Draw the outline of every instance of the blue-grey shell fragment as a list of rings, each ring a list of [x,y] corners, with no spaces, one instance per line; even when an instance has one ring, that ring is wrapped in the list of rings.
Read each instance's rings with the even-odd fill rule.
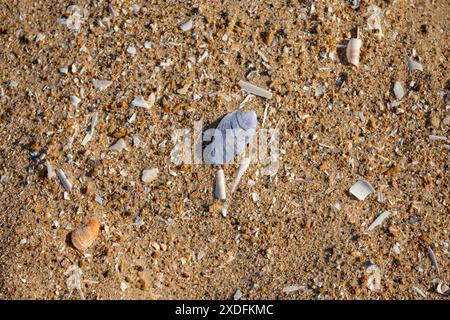
[[[207,139],[211,138],[212,142],[205,148],[203,160],[208,164],[213,165],[219,165],[232,162],[234,158],[243,152],[248,144],[255,134],[258,123],[256,114],[254,111],[244,112],[235,111],[223,117],[216,129],[210,129],[205,134],[205,138]]]

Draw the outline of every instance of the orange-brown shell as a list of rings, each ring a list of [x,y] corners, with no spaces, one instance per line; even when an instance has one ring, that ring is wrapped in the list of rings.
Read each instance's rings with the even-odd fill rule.
[[[99,233],[100,223],[98,219],[94,218],[90,219],[86,225],[78,228],[72,232],[71,237],[72,243],[76,249],[80,251],[84,251],[90,247],[97,238]]]

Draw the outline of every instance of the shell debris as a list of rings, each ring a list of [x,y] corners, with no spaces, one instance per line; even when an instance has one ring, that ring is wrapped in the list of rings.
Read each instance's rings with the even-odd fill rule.
[[[70,181],[67,178],[65,174],[62,169],[56,169],[56,175],[57,175],[59,179],[61,184],[66,191],[71,191],[72,187],[72,185]]]
[[[159,173],[159,169],[155,168],[150,168],[152,169],[144,169],[142,172],[141,176],[141,180],[145,183],[150,183],[156,179]]]
[[[97,122],[97,115],[95,112],[92,116],[91,121],[91,123],[87,133],[86,134],[81,143],[82,146],[85,146],[91,139],[94,133],[95,126]]]
[[[359,66],[360,58],[360,53],[362,45],[362,41],[359,37],[359,31],[357,31],[357,37],[355,38],[350,39],[347,45],[346,50],[346,56],[349,63],[354,66],[357,67]]]
[[[149,97],[149,101],[145,100],[143,96],[135,96],[135,97],[131,104],[135,107],[139,107],[141,108],[148,109],[152,107],[154,105],[156,98],[154,93],[152,93]]]
[[[370,226],[369,225],[368,231],[371,231],[378,226],[382,224],[383,221],[391,215],[392,214],[388,211],[385,211],[381,213]]]
[[[226,199],[226,193],[225,178],[224,171],[221,169],[220,169],[215,172],[215,182],[214,195],[217,199],[224,200]]]
[[[100,221],[96,218],[91,218],[86,224],[74,230],[71,234],[71,240],[74,247],[81,252],[86,251],[94,242],[97,238],[99,234],[100,225]]]
[[[193,28],[193,24],[192,20],[188,20],[184,22],[179,25],[181,31],[184,32],[191,30]]]
[[[375,192],[375,190],[370,183],[364,180],[360,180],[354,184],[350,189],[349,192],[353,195],[359,200],[363,200],[369,195],[374,192]]]
[[[103,80],[93,79],[93,82],[94,88],[99,90],[102,91],[109,87],[112,83],[112,81],[107,80]]]
[[[120,152],[124,149],[126,148],[126,143],[124,139],[122,138],[121,138],[112,145],[109,148],[110,151],[115,151]]]
[[[366,270],[367,279],[366,286],[370,291],[379,292],[381,291],[381,271],[379,267],[377,265],[371,264]]]
[[[272,93],[269,91],[254,85],[245,81],[241,80],[239,82],[239,86],[245,91],[248,93],[265,98],[270,99],[272,98]]]
[[[393,89],[394,94],[397,100],[398,99],[402,99],[404,95],[404,90],[400,82],[398,81],[397,80],[394,84]]]
[[[407,59],[408,70],[411,72],[416,71],[414,70],[423,71],[423,65],[418,62],[412,59],[413,58],[408,56]]]

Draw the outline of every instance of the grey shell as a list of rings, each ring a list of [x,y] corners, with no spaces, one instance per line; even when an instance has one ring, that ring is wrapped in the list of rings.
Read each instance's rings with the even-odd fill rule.
[[[234,158],[243,152],[249,142],[255,134],[258,123],[256,114],[254,111],[244,112],[235,111],[226,115],[225,115],[219,123],[216,129],[210,129],[215,131],[208,133],[212,138],[212,142],[205,148],[203,158],[206,163],[212,165],[218,165],[232,162]]]

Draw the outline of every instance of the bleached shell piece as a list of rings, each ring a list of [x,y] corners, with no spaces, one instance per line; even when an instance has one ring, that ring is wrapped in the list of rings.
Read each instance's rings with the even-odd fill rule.
[[[442,295],[450,295],[450,287],[443,281],[438,279],[434,279],[433,282],[434,285],[436,285],[436,292]]]
[[[149,98],[149,101],[146,101],[143,96],[135,96],[134,101],[133,99],[132,104],[134,107],[138,107],[148,109],[152,106],[153,106],[155,101],[155,97],[154,93],[152,93]]]
[[[367,289],[368,289],[375,292],[380,292],[381,290],[381,272],[380,268],[376,265],[371,264],[366,270],[367,280],[366,285]]]
[[[213,142],[205,148],[204,156],[204,160],[207,164],[216,165],[230,163],[233,159],[244,151],[248,143],[254,136],[256,132],[256,128],[258,123],[256,114],[254,111],[248,112],[243,112],[235,111],[224,116],[213,133]]]
[[[71,191],[72,187],[72,185],[70,181],[67,178],[65,174],[62,169],[57,169],[56,171],[56,175],[57,175],[59,179],[61,184],[66,191]]]
[[[93,218],[88,221],[87,224],[74,230],[71,235],[72,244],[73,244],[75,248],[82,252],[88,249],[94,242],[97,238],[99,233],[100,223],[99,219]]]
[[[110,151],[114,151],[121,152],[122,150],[126,148],[126,144],[125,140],[121,138],[109,148]]]
[[[246,157],[242,159],[240,164],[237,170],[236,177],[231,188],[231,193],[234,193],[237,188],[238,185],[244,174],[248,168],[251,162],[251,158],[250,157]]]
[[[409,71],[412,72],[416,70],[423,71],[423,65],[418,62],[414,60],[410,57],[408,55],[407,59],[407,63]]]
[[[347,59],[349,63],[357,67],[359,66],[360,56],[360,51],[362,46],[362,42],[361,39],[357,38],[351,38],[347,45],[346,52]]]
[[[132,54],[130,55],[135,55],[137,51],[135,47],[133,46],[129,46],[127,49],[127,53]]]
[[[356,198],[360,200],[364,200],[367,196],[375,191],[371,184],[364,180],[360,180],[354,184],[350,189],[349,192],[356,197]]]
[[[214,195],[217,199],[224,200],[226,199],[226,192],[225,177],[224,172],[221,168],[215,172],[215,180]]]
[[[284,287],[282,291],[286,293],[294,292],[299,290],[306,289],[306,286],[291,285],[289,286]]]
[[[192,20],[187,20],[189,21],[186,21],[180,24],[180,26],[179,26],[182,32],[188,31],[188,30],[192,29],[193,25],[193,24]]]
[[[112,83],[112,81],[107,80],[103,80],[93,79],[93,84],[95,88],[101,91],[104,90],[109,87]]]
[[[398,81],[397,80],[394,84],[393,89],[394,94],[397,100],[398,99],[402,99],[404,95],[404,90],[400,82]]]
[[[272,93],[269,91],[254,85],[245,81],[241,80],[239,82],[239,86],[245,91],[251,94],[265,98],[270,99],[272,98]]]
[[[159,169],[155,168],[150,168],[152,169],[147,169],[143,170],[141,177],[142,181],[145,183],[150,183],[156,179],[159,173]]]
[[[97,115],[98,114],[94,113],[91,119],[91,122],[90,127],[88,131],[83,139],[81,143],[81,145],[85,146],[91,139],[94,133],[95,127],[97,120]]]
[[[81,99],[76,96],[70,96],[69,99],[71,104],[75,107],[81,102]]]
[[[56,177],[56,175],[55,171],[52,166],[47,160],[45,163],[47,173],[47,177],[50,181],[51,179]]]
[[[369,225],[368,231],[372,231],[375,228],[382,224],[383,221],[391,215],[392,214],[388,211],[384,211],[376,218],[370,226]]]

